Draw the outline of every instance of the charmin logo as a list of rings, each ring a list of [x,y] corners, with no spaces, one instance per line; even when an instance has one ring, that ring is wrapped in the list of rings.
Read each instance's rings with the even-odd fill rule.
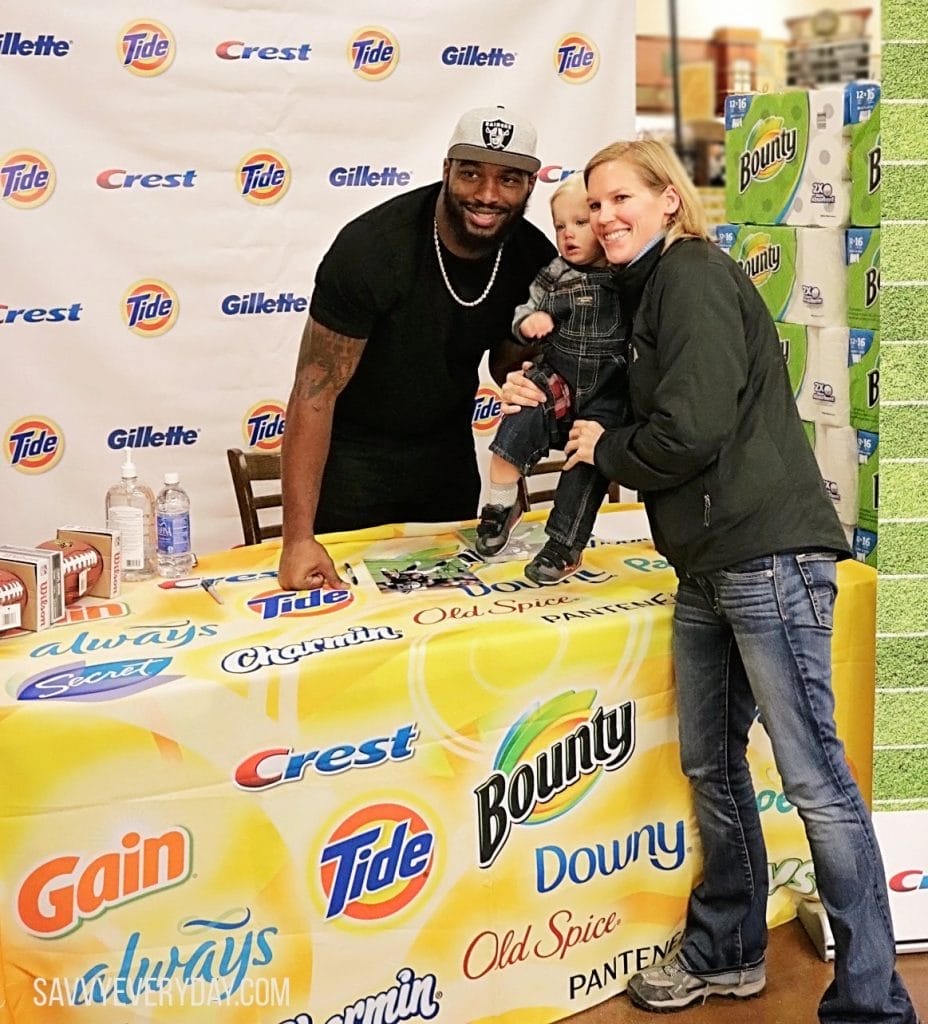
[[[117,40],[117,52],[122,65],[133,74],[144,77],[158,76],[168,70],[174,59],[176,47],[173,35],[166,26],[151,19],[145,19],[131,22],[122,29]]]
[[[292,177],[289,164],[281,154],[269,151],[255,151],[245,156],[240,163],[237,173],[240,194],[249,201],[257,205],[271,205],[279,201],[287,192]]]
[[[798,145],[798,134],[796,129],[786,129],[784,119],[778,116],[772,116],[759,120],[753,127],[747,141],[745,149],[739,156],[739,194],[744,193],[753,181],[767,182],[775,178],[785,166],[796,158]]]
[[[12,308],[4,304],[0,304],[0,325],[16,322],[18,320],[23,323],[79,321],[83,306],[78,301],[69,306],[53,307]]]
[[[173,289],[164,282],[152,279],[137,282],[130,286],[122,301],[123,318],[128,328],[142,337],[153,337],[161,335],[172,328],[179,314],[179,302]]]
[[[17,701],[75,700],[105,700],[146,689],[157,676],[157,685],[173,681],[182,676],[162,674],[172,661],[170,657],[158,658],[141,658],[93,664],[80,661],[44,671],[25,680],[17,692]]]
[[[343,650],[362,644],[386,640],[398,640],[403,638],[403,634],[388,626],[371,627],[352,627],[345,632],[332,636],[314,638],[276,648],[261,646],[238,649],[224,656],[220,667],[229,674],[245,674],[271,666],[288,666],[296,664],[302,659],[320,653]]]
[[[243,423],[243,430],[246,446],[264,451],[277,451],[281,447],[285,426],[286,407],[278,402],[271,400],[265,400],[252,407],[248,412]]]
[[[275,296],[268,296],[263,291],[241,294],[231,294],[223,297],[220,308],[223,314],[231,316],[298,312],[303,314],[308,308],[308,299],[301,296],[294,296],[294,293],[279,293]]]
[[[60,428],[51,419],[36,417],[28,417],[15,423],[7,430],[6,439],[7,456],[13,468],[28,474],[42,473],[54,468],[61,459],[64,449],[64,435]]]
[[[534,704],[512,725],[497,751],[491,775],[476,788],[479,867],[490,867],[508,840],[513,824],[540,824],[565,814],[584,798],[604,771],[615,771],[629,760],[635,747],[635,704],[630,701],[608,709],[600,708],[591,713],[596,690],[564,692],[543,704]]]
[[[30,150],[14,150],[5,157],[0,165],[0,195],[10,206],[20,209],[34,209],[46,202],[54,190],[56,179],[54,168],[50,161],[38,152]]]
[[[928,873],[920,869],[907,869],[894,874],[888,881],[889,890],[896,892],[914,892],[920,890],[928,890]]]
[[[160,835],[143,838],[139,832],[131,831],[122,836],[119,848],[90,857],[68,854],[52,858],[33,869],[20,884],[16,901],[17,918],[29,933],[45,939],[58,938],[75,930],[84,921],[98,917],[108,910],[143,896],[178,885],[189,877],[192,865],[190,834],[184,827],[174,827]]]
[[[368,26],[361,29],[349,40],[347,54],[353,71],[361,78],[371,81],[380,81],[392,74],[399,62],[399,45],[394,35],[387,30],[377,26]]]
[[[577,172],[578,169],[565,168],[560,165],[545,165],[538,171],[538,180],[544,183],[558,183],[564,181],[573,174]]]
[[[407,171],[401,171],[395,166],[384,167],[380,170],[374,172],[369,165],[360,165],[352,167],[336,167],[329,173],[329,183],[334,187],[370,187],[407,186],[411,180],[411,173]]]
[[[325,1024],[399,1024],[413,1019],[430,1020],[437,1016],[440,1006],[437,1000],[441,997],[441,992],[436,992],[437,980],[435,974],[427,974],[419,978],[410,967],[402,967],[395,975],[398,984],[378,993],[361,997],[328,1018]],[[280,1024],[312,1024],[312,1019],[308,1014],[300,1013],[295,1017]]]
[[[287,591],[268,591],[254,596],[247,601],[248,608],[265,620],[287,617],[302,617],[323,614],[343,609],[354,601],[354,593],[349,590],[315,589],[299,593]]]
[[[320,855],[320,875],[322,888],[327,899],[325,920],[343,916],[364,921],[381,920],[399,912],[417,897],[428,880],[435,854],[435,835],[419,812],[404,805],[384,802],[371,805],[352,814],[333,831]]]
[[[759,288],[763,285],[781,268],[781,245],[771,243],[770,234],[763,232],[757,232],[746,237],[743,242],[741,250],[742,254],[737,263],[745,272],[755,286]]]
[[[441,63],[448,66],[487,67],[512,67],[516,61],[516,54],[497,46],[484,50],[474,43],[461,46],[448,46],[441,53]]]
[[[557,75],[563,81],[573,84],[585,83],[593,78],[599,69],[600,61],[599,51],[595,43],[586,36],[576,33],[570,33],[562,38],[555,49],[554,60]]]
[[[196,443],[199,437],[199,429],[186,428],[182,425],[173,425],[163,430],[156,430],[151,424],[124,428],[114,428],[107,437],[107,446],[112,450],[122,450],[128,448],[148,448],[184,446],[190,446]]]
[[[473,430],[479,434],[487,433],[496,429],[502,417],[501,408],[501,397],[498,389],[491,386],[483,386],[478,389],[475,397],[472,418]]]
[[[17,31],[0,32],[0,56],[10,56],[61,57],[66,56],[70,53],[71,42],[66,40],[56,40],[53,34],[40,34],[32,38],[24,37],[22,33]]]
[[[197,171],[192,169],[181,172],[157,173],[146,172],[140,173],[131,173],[124,169],[112,168],[101,171],[96,177],[96,184],[101,188],[107,190],[129,189],[135,187],[145,190],[160,189],[195,188]]]
[[[292,747],[263,749],[246,757],[235,770],[234,779],[236,786],[247,791],[267,789],[285,783],[300,781],[309,769],[321,775],[340,774],[356,768],[366,768],[389,762],[396,762],[410,759],[413,755],[413,744],[419,735],[416,723],[407,723],[390,735],[367,739],[359,744],[341,743],[325,748],[296,753]]]
[[[215,51],[216,56],[224,60],[244,60],[255,59],[261,61],[299,61],[304,62],[309,60],[312,47],[307,43],[283,47],[247,44],[242,41],[228,40],[217,45]]]

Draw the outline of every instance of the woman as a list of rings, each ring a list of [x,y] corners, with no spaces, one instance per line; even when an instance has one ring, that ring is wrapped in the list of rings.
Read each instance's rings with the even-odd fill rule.
[[[811,847],[819,891],[836,941],[835,979],[822,998],[818,1015],[823,1022],[869,1021],[915,1024],[915,1011],[894,966],[894,942],[881,859],[868,813],[850,773],[835,729],[830,678],[830,648],[836,559],[848,556],[848,547],[796,410],[774,324],[755,288],[737,265],[710,241],[697,195],[673,151],[657,141],[638,141],[611,145],[592,157],[585,170],[592,225],[615,272],[628,348],[631,418],[626,426],[608,430],[591,421],[577,421],[570,434],[568,467],[582,461],[643,495],[656,548],[674,565],[679,581],[674,617],[673,643],[682,766],[691,783],[704,857],[704,878],[691,895],[682,945],[671,961],[631,976],[627,991],[634,1004],[652,1010],[679,1009],[718,993],[747,998],[765,986],[767,858],[746,755],[747,734],[759,708],[789,800],[798,808]],[[503,393],[509,407],[526,401],[526,388],[515,374]]]

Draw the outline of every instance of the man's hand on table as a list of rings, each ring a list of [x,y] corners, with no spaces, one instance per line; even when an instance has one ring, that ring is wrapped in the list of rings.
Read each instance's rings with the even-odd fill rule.
[[[329,555],[324,546],[314,539],[310,538],[285,544],[282,551],[278,571],[278,581],[281,589],[288,590],[316,589],[325,586],[341,589],[347,588],[348,584],[339,576]]]

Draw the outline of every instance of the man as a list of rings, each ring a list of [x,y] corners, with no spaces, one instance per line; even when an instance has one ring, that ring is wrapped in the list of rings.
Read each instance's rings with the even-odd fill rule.
[[[536,133],[529,121],[505,108],[473,109],[462,116],[450,141],[440,182],[397,196],[351,221],[340,232],[319,266],[288,407],[282,455],[284,522],[278,581],[285,590],[344,585],[316,534],[405,521],[439,522],[475,516],[480,489],[471,422],[481,356],[489,348],[492,374],[499,379],[520,354],[508,335],[514,307],[525,300],[531,280],[555,253],[552,244],[523,217],[540,162],[535,155]]]

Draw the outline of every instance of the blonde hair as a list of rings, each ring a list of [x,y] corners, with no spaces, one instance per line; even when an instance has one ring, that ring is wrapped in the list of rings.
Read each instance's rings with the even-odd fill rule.
[[[583,172],[578,171],[572,174],[562,181],[554,191],[551,196],[549,202],[552,212],[555,199],[564,194],[576,192],[586,198],[586,180]]]
[[[665,249],[679,239],[688,237],[709,238],[707,219],[695,187],[675,152],[666,143],[656,140],[617,141],[600,150],[588,162],[583,172],[584,184],[588,183],[590,174],[595,168],[612,161],[623,161],[634,168],[647,188],[658,194],[671,185],[679,196],[680,206],[670,219],[664,245]]]

